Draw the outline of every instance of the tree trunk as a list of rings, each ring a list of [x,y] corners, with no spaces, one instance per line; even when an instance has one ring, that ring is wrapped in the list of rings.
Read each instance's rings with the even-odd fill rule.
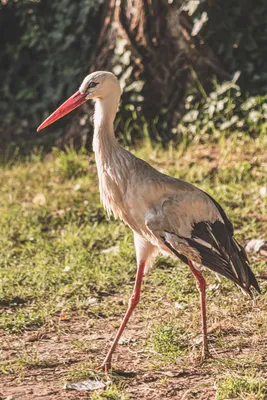
[[[200,80],[204,87],[208,88],[212,76],[216,75],[220,78],[228,77],[214,54],[199,36],[191,37],[192,25],[188,16],[182,9],[182,0],[178,0],[171,2],[164,0],[110,0],[105,4],[102,30],[97,44],[95,61],[91,70],[105,69],[112,70],[114,61],[114,55],[118,37],[126,39],[131,54],[130,63],[133,69],[129,80],[142,80],[144,84],[142,91],[143,100],[142,107],[142,112],[151,130],[154,125],[163,143],[173,138],[183,110],[183,102],[188,83],[192,81],[192,76]],[[77,121],[74,120],[67,134],[73,131],[73,127],[77,127]]]

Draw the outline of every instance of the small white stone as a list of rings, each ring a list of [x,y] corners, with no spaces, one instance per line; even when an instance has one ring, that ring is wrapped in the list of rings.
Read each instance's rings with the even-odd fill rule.
[[[34,204],[41,205],[45,205],[46,201],[46,199],[44,195],[45,194],[40,193],[38,194],[34,197],[32,201]]]
[[[65,266],[64,271],[65,272],[71,271],[70,270],[70,266]]]
[[[246,245],[245,249],[248,253],[252,252],[256,252],[257,253],[265,243],[265,241],[261,239],[251,239]]]
[[[181,304],[177,302],[175,302],[174,305],[175,308],[178,309],[184,309],[184,305]]]
[[[267,194],[267,187],[265,186],[264,186],[260,188],[259,193],[261,196],[265,197]]]
[[[111,253],[115,254],[119,253],[119,251],[120,249],[118,245],[114,246],[113,246],[109,248],[105,249],[104,249],[100,252],[104,254]]]

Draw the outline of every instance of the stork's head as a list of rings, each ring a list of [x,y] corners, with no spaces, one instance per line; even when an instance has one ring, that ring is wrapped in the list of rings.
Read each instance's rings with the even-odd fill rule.
[[[38,127],[37,132],[44,128],[56,121],[90,99],[104,99],[110,97],[114,97],[117,101],[119,98],[121,93],[121,89],[118,81],[116,77],[110,72],[103,71],[99,71],[87,75],[80,86],[79,90],[75,93],[67,100],[55,111]]]

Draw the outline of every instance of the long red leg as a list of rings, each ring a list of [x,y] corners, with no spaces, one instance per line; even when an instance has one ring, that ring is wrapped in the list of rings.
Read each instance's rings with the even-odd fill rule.
[[[134,309],[138,303],[140,299],[140,296],[142,281],[144,273],[145,265],[145,261],[141,261],[138,268],[136,276],[134,288],[131,297],[130,297],[128,309],[124,317],[120,327],[112,344],[109,350],[107,355],[104,360],[100,368],[104,370],[106,373],[111,368],[111,364],[112,356],[115,350],[117,344]]]
[[[202,354],[203,358],[205,358],[210,355],[209,354],[208,343],[207,332],[207,328],[206,307],[206,282],[204,278],[200,272],[194,268],[194,267],[191,261],[189,259],[188,264],[196,280],[196,285],[198,290],[200,294],[201,318],[202,316],[202,327],[203,343]]]

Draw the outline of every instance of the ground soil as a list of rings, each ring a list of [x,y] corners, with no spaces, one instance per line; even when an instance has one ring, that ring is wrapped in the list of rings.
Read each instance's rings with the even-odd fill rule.
[[[84,318],[77,318],[66,322],[62,332],[55,331],[43,328],[35,332],[29,332],[19,336],[2,334],[1,340],[3,352],[9,357],[17,356],[17,352],[34,344],[38,346],[38,352],[46,359],[51,359],[51,363],[43,366],[34,366],[25,369],[21,376],[17,375],[1,375],[0,398],[5,398],[25,400],[42,399],[48,400],[57,399],[81,399],[90,398],[88,392],[69,391],[64,389],[70,367],[75,368],[75,364],[92,359],[101,359],[114,331],[115,320],[108,322],[101,320],[92,327],[89,321]],[[194,395],[193,399],[214,399],[213,379],[204,367],[193,363],[190,368],[181,369],[174,365],[169,369],[151,369],[148,365],[146,353],[136,349],[130,343],[126,345],[120,345],[114,357],[114,364],[122,368],[127,375],[123,382],[133,399],[187,399],[191,398],[190,393]],[[124,338],[133,338],[139,341],[138,346],[142,340],[142,323],[138,321],[138,314],[133,319],[131,326],[127,331]],[[86,341],[90,338],[96,342],[94,354],[82,351],[78,349],[73,350],[73,341]]]
[[[82,381],[86,378],[77,379],[69,373],[81,369],[82,363],[96,365],[101,363],[120,320],[116,316],[107,320],[102,318],[98,319],[76,314],[65,319],[61,317],[53,321],[52,325],[43,327],[38,330],[24,333],[19,335],[2,332],[0,337],[2,345],[2,359],[12,359],[20,357],[25,358],[25,354],[34,354],[35,349],[39,359],[26,362],[19,372],[1,375],[0,388],[0,399],[11,400],[28,400],[41,399],[45,400],[78,399],[92,399],[92,392],[67,390],[64,388],[65,382]],[[135,312],[124,337],[123,343],[118,346],[114,359],[115,374],[120,369],[126,376],[120,378],[125,392],[133,399],[159,400],[164,399],[190,400],[191,399],[214,400],[216,395],[215,379],[218,372],[216,368],[212,368],[209,361],[202,363],[197,359],[186,359],[186,363],[180,362],[157,367],[151,364],[151,355],[147,351],[145,345],[145,321],[141,320],[139,312]],[[255,343],[251,343],[251,348],[236,348],[236,354],[233,353],[233,345],[229,353],[219,354],[220,358],[237,358],[245,353],[253,354],[255,350]],[[261,338],[261,343],[257,343],[257,352],[261,346],[266,355],[266,338]],[[217,350],[213,349],[214,359],[218,356]],[[47,360],[42,366],[40,359]]]

